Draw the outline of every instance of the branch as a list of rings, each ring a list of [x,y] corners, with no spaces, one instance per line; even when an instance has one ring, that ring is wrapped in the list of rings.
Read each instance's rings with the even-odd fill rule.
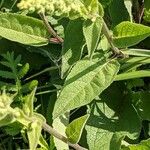
[[[88,149],[84,148],[81,146],[77,144],[73,144],[68,141],[68,139],[59,133],[54,129],[50,126],[48,124],[44,123],[42,127],[43,127],[44,130],[48,132],[48,133],[52,135],[58,139],[69,145],[71,147],[75,149],[76,150],[86,150]]]
[[[45,25],[49,33],[53,35],[60,43],[63,43],[65,41],[60,37],[59,37],[52,27],[50,25],[44,13],[39,13],[39,14]]]

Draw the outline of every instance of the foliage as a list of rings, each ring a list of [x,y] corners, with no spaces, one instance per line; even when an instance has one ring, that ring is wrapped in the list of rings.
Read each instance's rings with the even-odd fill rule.
[[[0,134],[0,149],[29,149],[33,150],[40,149],[47,150],[78,149],[101,150],[148,150],[150,142],[150,114],[149,110],[150,84],[150,48],[149,44],[150,38],[150,0],[62,0],[1,0],[0,5]]]

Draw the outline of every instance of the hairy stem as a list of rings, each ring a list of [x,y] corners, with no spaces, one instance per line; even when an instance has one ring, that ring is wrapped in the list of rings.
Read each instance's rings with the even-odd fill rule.
[[[45,25],[49,33],[53,35],[60,43],[63,43],[65,41],[60,37],[59,37],[52,27],[50,25],[44,13],[39,13],[39,14]]]
[[[59,133],[54,129],[50,126],[48,124],[44,123],[42,127],[43,127],[44,130],[48,132],[48,133],[52,135],[58,139],[64,142],[65,143],[69,144],[68,145],[76,150],[86,150],[88,149],[84,148],[81,146],[77,144],[73,144],[68,141],[68,139]]]
[[[106,37],[109,43],[114,54],[120,55],[121,53],[121,52],[118,48],[114,46],[112,38],[112,35],[111,35],[109,30],[105,22],[106,21],[103,21],[103,25],[102,30],[103,33]]]

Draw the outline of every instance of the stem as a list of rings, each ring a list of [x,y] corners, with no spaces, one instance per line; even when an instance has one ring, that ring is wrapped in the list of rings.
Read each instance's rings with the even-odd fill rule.
[[[39,14],[45,25],[49,33],[53,35],[60,43],[63,43],[65,41],[60,37],[59,37],[52,27],[50,25],[44,13],[39,13]]]
[[[49,90],[40,92],[35,94],[36,95],[41,95],[50,93],[55,92],[59,91],[57,90],[59,89],[52,89],[54,90]]]
[[[47,132],[55,137],[60,140],[67,144],[76,150],[86,150],[88,149],[84,148],[81,146],[77,144],[73,144],[69,142],[67,138],[59,133],[54,129],[50,126],[48,124],[44,123],[43,126],[42,126],[45,131],[47,131]]]
[[[114,54],[120,55],[121,53],[121,52],[118,48],[114,46],[112,36],[110,33],[110,32],[104,20],[103,19],[103,24],[102,31],[104,35],[105,35],[109,43]]]
[[[43,70],[35,74],[34,74],[31,76],[25,79],[25,81],[26,81],[33,78],[38,76],[46,72],[47,72],[58,69],[60,68],[57,66],[52,66],[54,67],[50,67]]]

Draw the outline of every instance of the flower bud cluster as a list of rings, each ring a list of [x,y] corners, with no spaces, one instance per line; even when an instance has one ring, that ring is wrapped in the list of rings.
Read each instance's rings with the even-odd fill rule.
[[[64,17],[69,17],[71,19],[75,19],[81,17],[85,19],[92,19],[92,14],[90,14],[90,10],[86,8],[84,4],[79,0],[21,0],[21,1],[18,5],[19,8],[22,9],[28,10],[29,12],[33,12],[35,11],[39,13],[46,13],[50,15],[52,15]],[[95,14],[94,15],[95,17]]]

